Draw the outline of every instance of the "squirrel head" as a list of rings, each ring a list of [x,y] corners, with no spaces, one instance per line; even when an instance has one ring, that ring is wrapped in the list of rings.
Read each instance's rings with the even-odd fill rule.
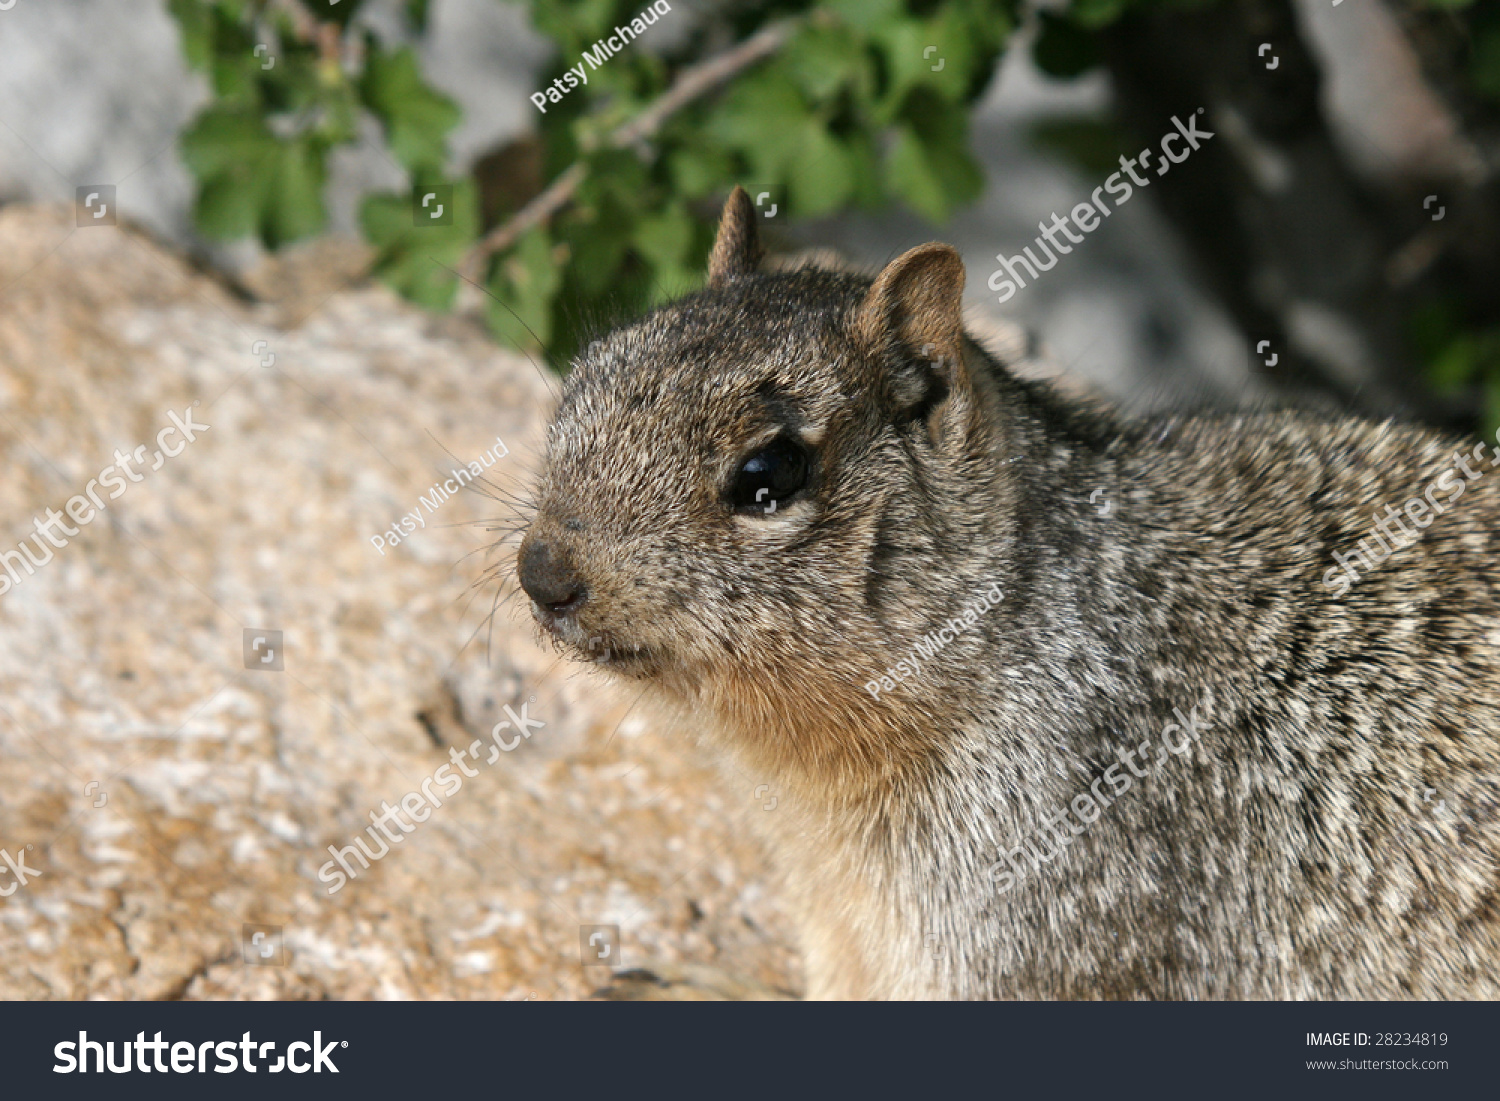
[[[924,244],[891,261],[874,279],[819,270],[760,273],[756,209],[738,187],[726,203],[705,288],[597,340],[574,364],[548,432],[535,516],[518,552],[518,575],[539,625],[578,657],[634,678],[652,679],[693,699],[741,700],[789,679],[798,690],[818,681],[870,702],[863,686],[920,635],[921,592],[942,592],[935,617],[965,579],[931,576],[945,545],[974,541],[963,515],[974,512],[974,484],[994,479],[993,381],[966,361],[961,309],[964,269],[958,254],[946,244]]]

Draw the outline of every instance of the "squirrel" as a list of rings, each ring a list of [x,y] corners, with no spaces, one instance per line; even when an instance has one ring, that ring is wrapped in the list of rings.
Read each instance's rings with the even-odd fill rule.
[[[1285,410],[1129,417],[1014,376],[966,334],[960,309],[966,274],[956,250],[938,243],[912,248],[871,277],[816,269],[762,272],[755,207],[738,187],[725,205],[703,289],[606,335],[575,360],[551,421],[531,519],[517,552],[517,577],[544,638],[675,707],[732,766],[769,779],[779,803],[763,820],[802,947],[808,998],[1359,999],[1500,997],[1500,476],[1500,454],[1421,428]]]

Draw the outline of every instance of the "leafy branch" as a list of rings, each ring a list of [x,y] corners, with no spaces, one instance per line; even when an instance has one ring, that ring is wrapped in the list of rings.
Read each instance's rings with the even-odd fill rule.
[[[670,89],[639,115],[614,131],[608,141],[614,148],[625,149],[654,135],[668,118],[689,103],[781,48],[791,36],[797,25],[791,21],[785,21],[764,29],[723,54],[681,72]],[[570,200],[587,174],[586,162],[578,161],[573,164],[507,222],[488,233],[466,255],[462,270],[468,275],[476,275],[478,267],[492,255],[509,249],[527,230],[546,221]]]
[[[274,249],[323,229],[329,153],[358,139],[363,118],[378,121],[386,149],[408,176],[407,192],[365,195],[358,214],[362,233],[375,249],[373,271],[403,295],[431,309],[451,308],[461,278],[484,286],[488,321],[500,338],[516,345],[542,344],[559,364],[609,316],[639,310],[697,285],[712,237],[711,212],[736,182],[775,196],[778,224],[896,200],[937,222],[977,196],[983,180],[967,146],[968,109],[985,87],[1016,18],[1016,0],[777,0],[727,16],[727,25],[694,25],[689,11],[661,15],[686,22],[685,33],[655,39],[649,31],[588,72],[589,80],[537,116],[532,174],[524,172],[526,140],[497,157],[508,184],[451,172],[446,138],[460,118],[457,106],[426,83],[411,47],[384,43],[361,18],[362,0],[343,0],[325,10],[304,0],[169,0],[190,62],[209,75],[215,96],[182,136],[183,157],[199,183],[194,214],[199,231],[216,240],[252,236]],[[539,76],[544,88],[616,26],[634,19],[641,0],[530,0],[531,21],[558,48],[555,62]],[[426,5],[408,0],[411,31],[420,35]]]

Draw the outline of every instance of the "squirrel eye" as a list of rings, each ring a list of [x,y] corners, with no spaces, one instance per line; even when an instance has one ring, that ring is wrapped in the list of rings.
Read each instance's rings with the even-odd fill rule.
[[[773,512],[776,505],[790,498],[806,485],[809,467],[807,453],[801,445],[788,437],[781,437],[745,460],[735,475],[729,490],[730,503],[737,509]]]

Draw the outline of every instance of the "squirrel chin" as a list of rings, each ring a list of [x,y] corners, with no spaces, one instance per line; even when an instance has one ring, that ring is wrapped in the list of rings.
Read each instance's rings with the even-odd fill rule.
[[[549,640],[558,652],[575,661],[592,665],[616,675],[636,680],[651,679],[662,671],[664,664],[662,657],[657,651],[644,647],[625,648],[601,635],[583,638],[587,632],[547,624],[539,615],[538,625],[543,638]]]
[[[594,657],[588,660],[615,675],[637,680],[652,680],[659,674],[661,667],[660,662],[652,651],[642,649],[630,652],[612,653],[606,658]]]

